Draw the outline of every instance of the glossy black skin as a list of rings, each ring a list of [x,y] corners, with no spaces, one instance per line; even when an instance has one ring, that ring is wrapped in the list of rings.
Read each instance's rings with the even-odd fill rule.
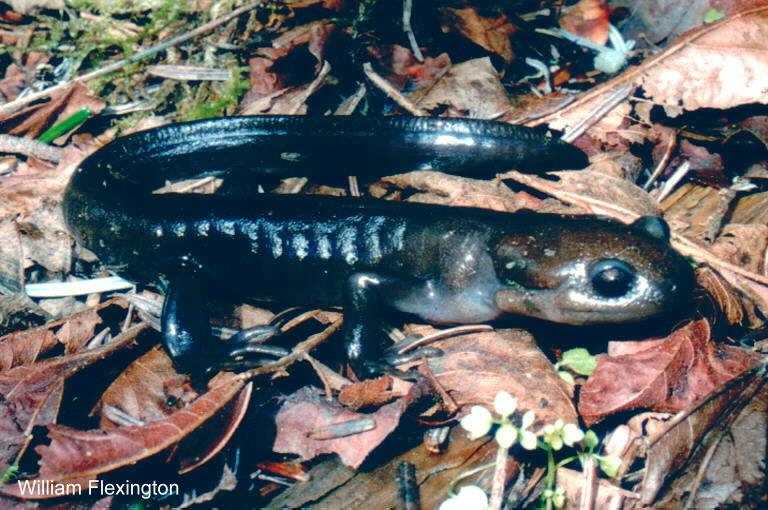
[[[231,356],[245,347],[212,340],[202,294],[213,286],[236,294],[290,304],[344,307],[344,341],[350,362],[361,376],[375,371],[368,362],[380,356],[382,310],[404,311],[435,323],[484,323],[510,313],[575,324],[635,322],[668,313],[686,300],[693,283],[691,266],[669,247],[664,222],[646,218],[629,227],[602,218],[500,213],[485,210],[319,196],[150,194],[166,180],[216,173],[237,176],[269,173],[311,175],[341,173],[380,175],[419,167],[452,168],[458,173],[472,173],[497,164],[499,171],[545,154],[550,165],[574,157],[575,149],[507,125],[451,119],[285,118],[244,117],[170,126],[119,139],[86,160],[71,181],[64,198],[65,217],[74,236],[105,263],[136,279],[151,280],[162,276],[171,282],[162,319],[165,345],[180,370],[198,374],[213,366],[231,365]],[[631,281],[619,296],[597,293],[591,267],[604,262]],[[275,154],[290,149],[293,154],[287,161]],[[453,146],[446,137],[462,138]]]

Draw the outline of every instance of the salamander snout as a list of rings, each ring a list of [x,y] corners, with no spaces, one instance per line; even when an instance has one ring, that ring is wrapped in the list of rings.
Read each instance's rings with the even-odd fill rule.
[[[670,246],[667,231],[658,223],[662,221],[643,218],[631,226],[626,226],[594,218],[590,223],[578,220],[554,242],[550,236],[548,250],[560,256],[528,261],[525,273],[517,272],[515,280],[496,294],[496,306],[503,312],[524,315],[561,323],[578,324],[601,324],[637,322],[674,314],[690,302],[690,297],[694,284],[693,270],[689,262]],[[537,242],[532,236],[524,248],[523,253],[534,253]],[[510,252],[501,250],[500,255]]]

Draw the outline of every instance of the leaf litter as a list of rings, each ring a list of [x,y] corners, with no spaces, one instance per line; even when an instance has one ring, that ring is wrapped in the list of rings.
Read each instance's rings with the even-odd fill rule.
[[[628,509],[640,505],[756,504],[754,488],[765,483],[765,458],[744,445],[759,443],[768,428],[763,388],[765,341],[748,350],[724,342],[760,326],[768,310],[765,197],[766,157],[743,161],[726,150],[736,124],[765,147],[764,92],[768,85],[766,8],[758,3],[723,3],[721,20],[705,24],[701,1],[675,25],[647,10],[672,8],[663,1],[629,14],[592,0],[550,14],[518,12],[507,6],[460,2],[431,11],[414,4],[410,20],[419,46],[413,45],[378,2],[312,1],[233,9],[218,2],[189,2],[177,9],[162,1],[124,5],[102,1],[58,16],[59,2],[14,2],[0,16],[0,37],[18,46],[3,56],[0,83],[0,129],[16,139],[0,139],[0,201],[1,324],[6,328],[0,344],[6,466],[22,463],[39,479],[81,482],[163,456],[166,470],[188,478],[241,445],[253,408],[275,403],[278,434],[267,450],[300,456],[311,467],[308,478],[272,500],[329,505],[358,496],[372,508],[395,506],[398,496],[391,471],[397,459],[417,464],[423,502],[438,507],[452,478],[496,457],[492,442],[474,445],[453,428],[451,441],[429,447],[442,453],[435,458],[413,440],[388,453],[386,445],[416,425],[412,413],[436,430],[480,404],[491,406],[500,389],[515,395],[522,410],[536,410],[535,432],[556,421],[588,424],[622,445],[623,480],[600,480],[595,501]],[[510,119],[561,130],[592,156],[593,168],[541,178],[510,171],[488,182],[422,171],[390,176],[371,186],[370,193],[378,198],[496,209],[606,215],[627,223],[643,215],[665,215],[673,229],[673,245],[699,265],[698,278],[708,297],[700,300],[699,313],[661,338],[610,343],[590,377],[566,384],[552,367],[562,348],[545,346],[554,339],[517,330],[466,333],[432,342],[443,355],[402,366],[422,375],[417,384],[398,377],[356,383],[344,377],[321,350],[339,322],[319,315],[298,327],[299,342],[289,356],[253,373],[255,390],[245,376],[221,375],[200,394],[173,367],[134,314],[116,319],[114,302],[95,295],[68,301],[82,311],[33,330],[31,317],[62,313],[52,300],[6,307],[29,283],[95,274],[97,261],[85,251],[72,251],[57,205],[69,177],[83,157],[116,136],[162,123],[229,114],[317,113],[336,110]],[[570,42],[530,33],[557,26],[604,46],[613,23],[628,42],[641,24],[661,47],[636,46],[627,56],[630,66],[609,79],[593,69],[592,54]],[[57,424],[73,402],[64,390],[81,379],[99,378],[91,365],[108,365],[129,356],[101,386],[87,416]],[[87,107],[94,119],[55,140],[52,152],[35,140],[41,133]],[[526,484],[526,456],[507,467],[509,498],[534,500],[536,484]],[[189,43],[122,64],[119,58],[202,26],[208,39],[183,38]],[[243,476],[225,464],[201,501],[244,490]],[[558,475],[572,504],[584,495],[584,473],[563,467]],[[66,23],[78,35],[86,53],[67,55]],[[277,493],[274,478],[258,473],[265,503]],[[374,468],[370,473],[346,470],[321,455],[330,453],[349,466]],[[494,481],[487,471],[473,480],[488,490]],[[308,183],[298,187],[342,193],[347,190]],[[42,444],[32,430],[40,426],[51,443]],[[256,312],[256,322],[274,319],[270,310]],[[645,467],[640,478],[627,469],[638,461]],[[429,337],[433,330],[411,325],[406,329]],[[734,183],[738,177],[754,187],[741,190]],[[645,440],[647,448],[631,447],[632,438]],[[22,496],[10,483],[3,493]],[[720,119],[699,114],[715,108]],[[154,308],[137,315],[151,318]]]

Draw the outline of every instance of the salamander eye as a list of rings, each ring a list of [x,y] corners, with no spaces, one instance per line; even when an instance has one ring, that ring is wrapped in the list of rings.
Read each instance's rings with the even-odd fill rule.
[[[619,297],[625,295],[630,289],[635,277],[635,272],[633,268],[627,264],[617,259],[605,259],[597,262],[592,265],[589,270],[589,277],[595,291],[600,295],[606,297]]]

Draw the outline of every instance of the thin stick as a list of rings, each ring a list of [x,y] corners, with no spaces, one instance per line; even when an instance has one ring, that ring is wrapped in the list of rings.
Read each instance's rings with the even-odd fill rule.
[[[661,174],[666,167],[671,157],[674,148],[677,144],[677,133],[675,132],[671,137],[665,149],[663,156],[652,173],[647,182],[643,185],[643,189],[647,191],[651,188],[652,185]]]
[[[690,169],[690,161],[686,161],[680,165],[664,184],[661,188],[657,197],[656,198],[657,203],[661,203],[675,188],[679,183],[687,174]]]
[[[150,48],[140,51],[133,55],[85,74],[73,80],[65,81],[37,92],[33,93],[0,106],[0,115],[7,115],[39,99],[48,97],[52,94],[67,88],[75,82],[86,82],[118,70],[127,65],[144,59],[159,52],[187,41],[212,30],[221,25],[233,19],[262,5],[263,1],[259,0],[236,9],[229,13],[183,34],[164,41]]]
[[[504,491],[506,483],[507,459],[509,449],[499,446],[497,452],[489,506],[490,510],[500,510],[502,506],[503,502]]]
[[[606,115],[627,98],[635,86],[625,85],[619,87],[605,98],[605,100],[600,103],[587,114],[584,118],[565,133],[562,140],[570,143],[592,126],[598,122]]]
[[[412,8],[413,0],[404,0],[403,5],[403,14],[402,18],[403,30],[407,35],[414,57],[420,62],[424,62],[424,57],[418,45],[411,24]]]
[[[9,135],[0,135],[0,153],[19,154],[29,157],[34,157],[40,159],[57,163],[62,160],[62,149],[31,139]]]
[[[375,72],[370,63],[364,63],[363,68],[364,72],[371,82],[384,92],[389,97],[405,110],[415,116],[426,116],[427,112],[424,111],[416,106],[408,99],[404,96],[382,77]]]

